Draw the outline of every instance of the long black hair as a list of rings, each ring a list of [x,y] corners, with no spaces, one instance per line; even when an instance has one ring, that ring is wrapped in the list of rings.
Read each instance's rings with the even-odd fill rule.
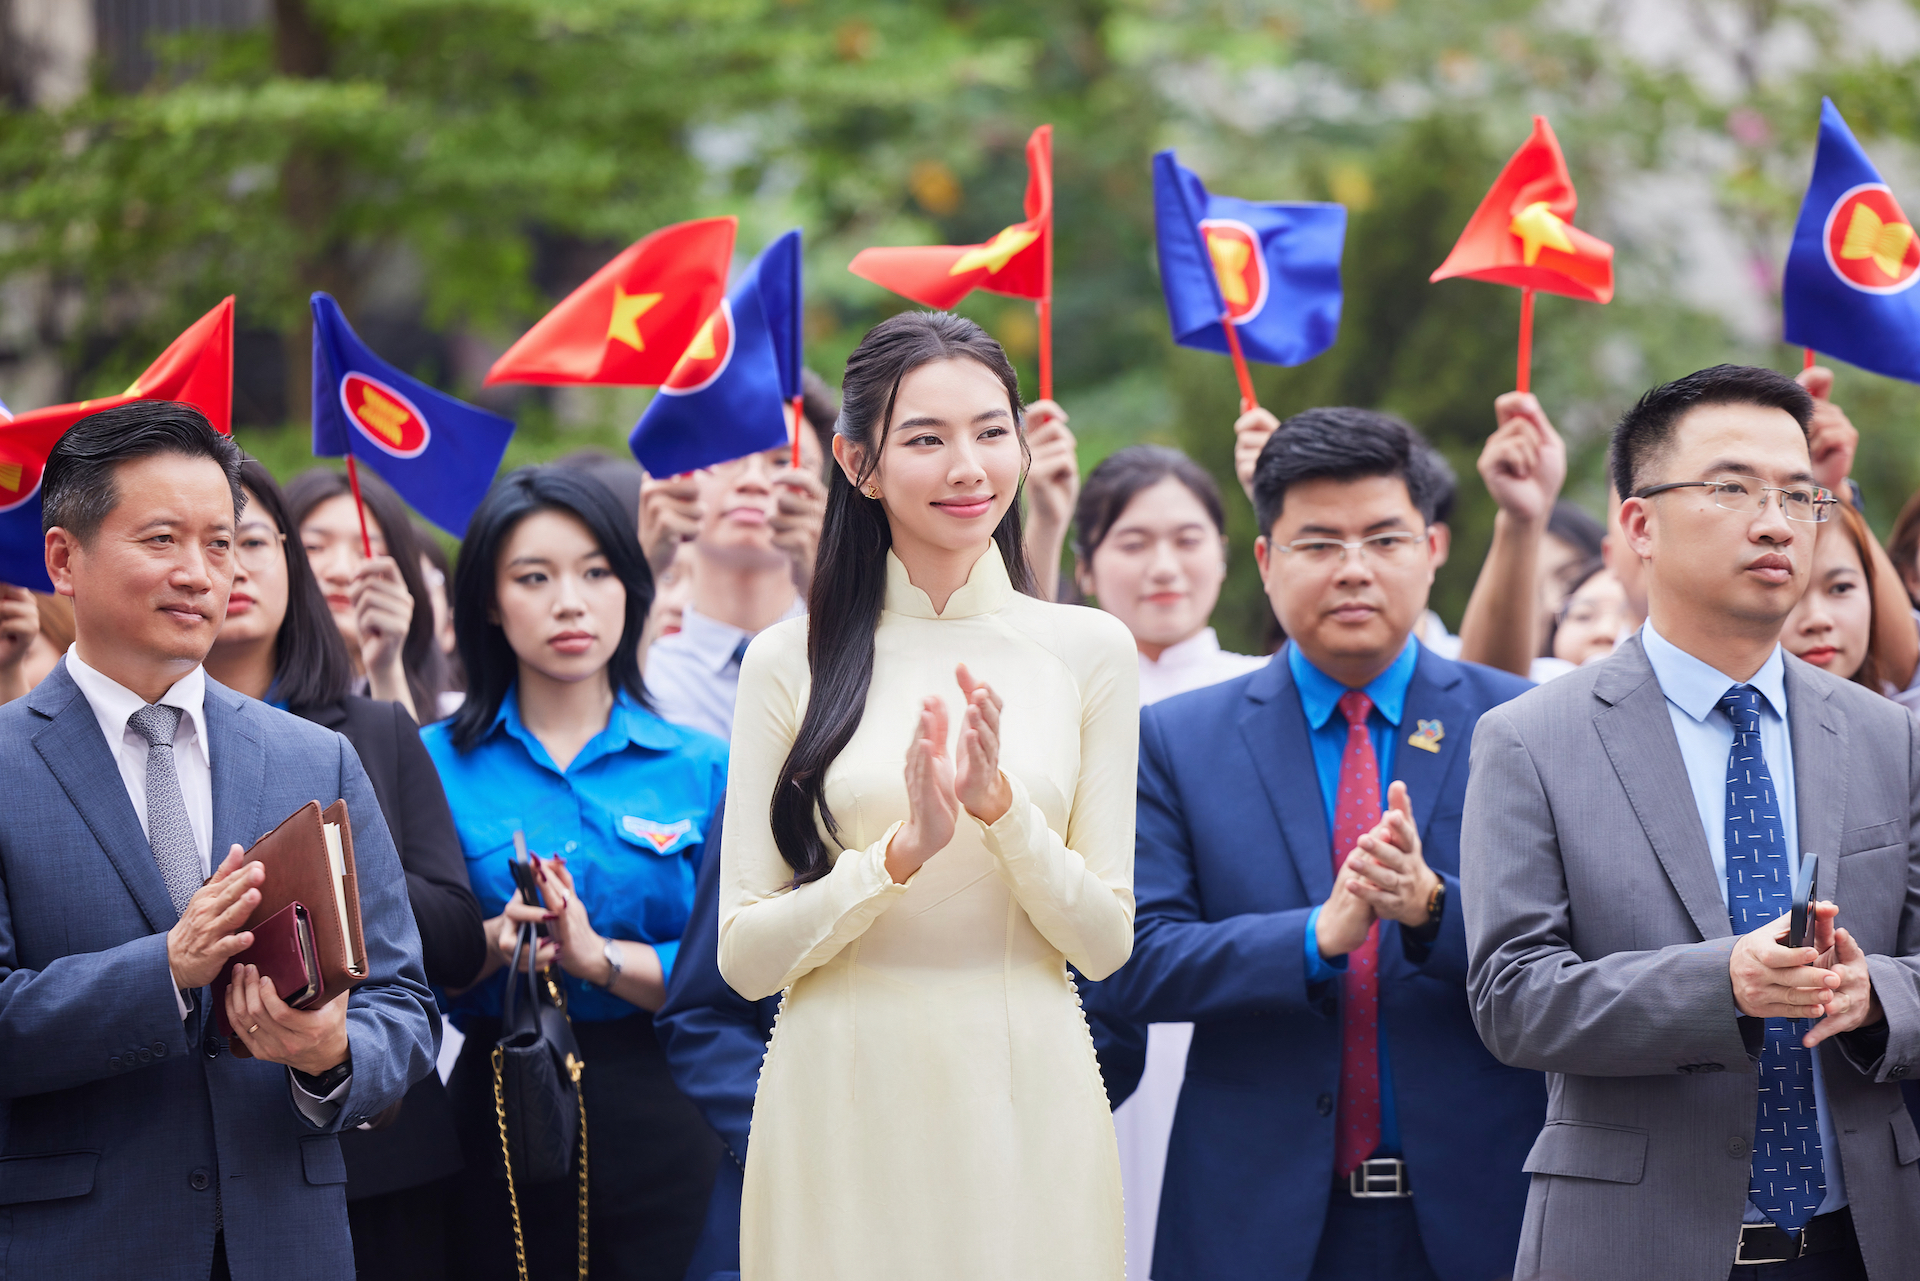
[[[1084,568],[1091,568],[1092,557],[1136,494],[1172,477],[1185,487],[1202,506],[1218,534],[1225,534],[1224,506],[1218,485],[1207,471],[1180,450],[1153,444],[1138,444],[1118,450],[1096,466],[1087,477],[1075,507],[1074,553]]]
[[[474,513],[458,559],[451,604],[458,650],[467,673],[467,697],[453,717],[451,735],[457,751],[469,751],[485,736],[518,674],[518,660],[500,624],[492,620],[497,606],[496,581],[499,557],[517,524],[537,512],[552,511],[572,516],[584,524],[627,592],[623,631],[605,669],[613,692],[624,690],[644,706],[648,706],[639,668],[638,644],[654,594],[653,578],[640,547],[635,528],[605,485],[571,468],[550,465],[523,467],[498,480]]]
[[[389,556],[395,560],[404,585],[413,600],[413,612],[402,650],[402,663],[412,700],[423,724],[438,719],[438,694],[447,687],[445,664],[435,640],[432,604],[421,573],[419,548],[410,516],[398,495],[374,473],[365,469],[360,477],[360,490],[368,518],[378,526]],[[347,476],[324,468],[313,468],[293,478],[285,488],[286,505],[294,523],[286,531],[290,539],[299,539],[299,527],[321,503],[339,496],[353,496]]]
[[[822,878],[832,864],[814,815],[836,836],[839,829],[823,795],[826,772],[861,724],[872,675],[876,629],[884,601],[890,529],[881,503],[860,497],[859,488],[876,469],[902,379],[916,368],[941,360],[970,359],[985,367],[1003,383],[1025,454],[1023,411],[1016,375],[1000,345],[977,324],[949,313],[910,311],[895,316],[870,330],[847,360],[837,433],[861,449],[861,474],[852,482],[838,466],[829,469],[827,506],[809,598],[808,647],[811,693],[802,724],[778,777],[769,808],[774,838],[798,885]],[[1033,595],[1033,578],[1022,544],[1019,493],[992,534],[1016,590]]]
[[[296,712],[339,702],[349,693],[353,677],[352,662],[309,563],[296,527],[291,523],[285,498],[268,470],[256,460],[246,456],[240,467],[241,482],[252,495],[255,509],[267,515],[280,532],[287,573],[287,601],[283,620],[276,635],[272,696]]]

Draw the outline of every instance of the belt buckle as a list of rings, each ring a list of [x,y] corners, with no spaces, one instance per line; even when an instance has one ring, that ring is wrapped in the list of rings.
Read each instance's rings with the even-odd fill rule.
[[[1804,1249],[1805,1235],[1804,1230],[1797,1238],[1770,1224],[1743,1224],[1737,1246],[1734,1266],[1768,1265],[1792,1261],[1799,1258]],[[1757,1236],[1767,1230],[1782,1232],[1793,1244],[1794,1254],[1774,1257],[1748,1257],[1747,1252],[1748,1237],[1750,1232]]]
[[[1411,1196],[1408,1184],[1405,1161],[1397,1158],[1376,1158],[1365,1160],[1350,1173],[1348,1191],[1354,1198],[1402,1198]]]

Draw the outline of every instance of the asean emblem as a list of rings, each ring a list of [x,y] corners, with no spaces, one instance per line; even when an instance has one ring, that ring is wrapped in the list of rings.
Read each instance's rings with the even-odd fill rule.
[[[653,849],[657,853],[664,854],[693,829],[692,820],[683,819],[671,824],[658,824],[630,814],[622,818],[622,826],[625,831]]]
[[[1442,722],[1437,719],[1419,719],[1417,723],[1417,731],[1407,739],[1410,746],[1434,753],[1438,753],[1440,749],[1439,744],[1445,733]]]
[[[396,458],[409,459],[419,456],[429,444],[430,430],[424,417],[406,395],[382,381],[356,372],[347,374],[340,384],[340,400],[350,422],[375,446]]]
[[[1823,233],[1823,246],[1829,266],[1846,285],[1863,292],[1886,295],[1904,291],[1920,279],[1920,238],[1885,184],[1869,183],[1852,187],[1837,200],[1828,216]]]
[[[729,300],[723,299],[720,305],[708,318],[680,358],[659,390],[664,394],[683,395],[699,392],[712,385],[729,365],[735,346],[734,324]]]
[[[1219,283],[1228,318],[1236,325],[1244,325],[1258,316],[1263,309],[1269,293],[1268,267],[1257,232],[1247,222],[1231,219],[1206,219],[1199,224]]]
[[[37,462],[0,458],[0,514],[12,511],[35,499],[41,484],[42,465]]]

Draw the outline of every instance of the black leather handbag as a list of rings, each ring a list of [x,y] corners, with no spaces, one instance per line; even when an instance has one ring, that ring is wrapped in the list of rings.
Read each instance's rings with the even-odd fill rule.
[[[519,929],[503,995],[501,1035],[492,1052],[495,1101],[521,1281],[528,1279],[515,1176],[531,1185],[562,1180],[573,1167],[576,1143],[578,1151],[578,1251],[580,1280],[586,1280],[588,1191],[587,1127],[579,1081],[584,1068],[559,985],[550,970],[521,969],[522,954],[536,954],[535,925],[526,922]]]

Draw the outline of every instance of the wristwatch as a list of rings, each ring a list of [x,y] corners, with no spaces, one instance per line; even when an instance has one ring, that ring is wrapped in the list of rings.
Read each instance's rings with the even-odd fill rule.
[[[606,983],[602,985],[603,990],[610,990],[624,969],[617,941],[613,939],[606,939],[603,946],[603,955],[610,965],[610,972]]]
[[[1446,896],[1446,887],[1443,879],[1436,878],[1436,882],[1427,899],[1426,908],[1430,923],[1437,921],[1443,909]]]
[[[339,1064],[319,1074],[309,1074],[297,1069],[292,1069],[300,1085],[315,1098],[324,1099],[340,1087],[352,1075],[351,1054]]]

